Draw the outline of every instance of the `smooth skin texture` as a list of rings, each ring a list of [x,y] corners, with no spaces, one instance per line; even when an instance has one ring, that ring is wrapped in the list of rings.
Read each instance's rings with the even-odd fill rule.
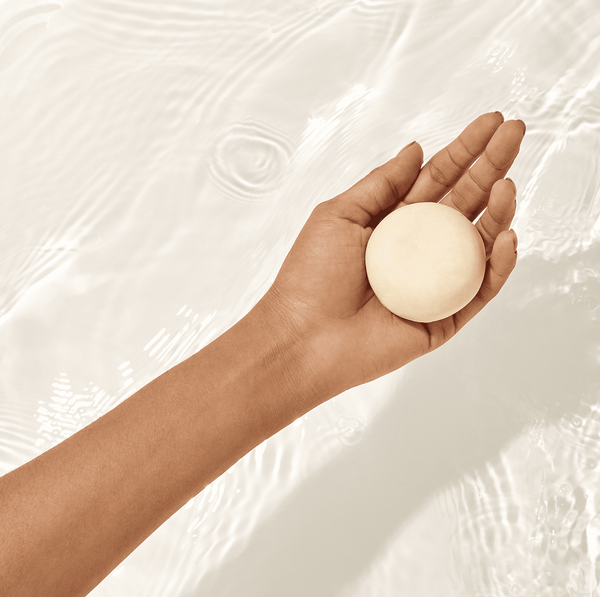
[[[445,343],[498,293],[516,264],[516,235],[508,230],[515,210],[516,187],[503,179],[519,151],[525,128],[519,121],[504,122],[501,114],[479,116],[463,133],[422,167],[423,155],[419,144],[411,145],[342,194],[315,207],[268,292],[244,318],[202,350],[151,382],[104,416],[40,456],[0,478],[0,594],[15,597],[68,597],[85,595],[147,537],[184,504],[256,446],[322,402],[348,389],[390,372]],[[483,284],[474,300],[452,317],[429,324],[418,324],[398,318],[380,304],[367,283],[364,256],[368,238],[383,213],[415,201],[443,201],[472,219],[485,210],[477,225],[489,255]]]

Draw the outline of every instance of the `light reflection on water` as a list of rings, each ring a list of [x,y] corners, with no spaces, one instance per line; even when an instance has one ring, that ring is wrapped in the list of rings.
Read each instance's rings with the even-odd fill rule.
[[[259,2],[184,0],[143,2],[0,0],[0,245],[0,474],[14,468],[80,428],[233,325],[264,294],[314,204],[340,193],[415,138],[429,157],[480,113],[494,110],[527,121],[528,133],[511,175],[520,189],[515,228],[520,236],[518,267],[499,297],[447,346],[396,373],[330,401],[258,447],[176,514],[96,589],[94,595],[246,596],[481,595],[592,595],[597,590],[600,550],[599,435],[600,295],[599,100],[600,16],[594,0],[503,0],[448,2],[439,0]]]

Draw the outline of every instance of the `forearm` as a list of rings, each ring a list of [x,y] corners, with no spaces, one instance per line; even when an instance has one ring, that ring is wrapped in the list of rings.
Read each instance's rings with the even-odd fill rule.
[[[267,313],[257,317],[252,313],[207,347],[149,384],[107,414],[52,449],[0,479],[0,594],[19,596],[59,596],[84,595],[178,509],[253,448],[328,397],[309,383],[308,350],[277,322],[270,321]]]

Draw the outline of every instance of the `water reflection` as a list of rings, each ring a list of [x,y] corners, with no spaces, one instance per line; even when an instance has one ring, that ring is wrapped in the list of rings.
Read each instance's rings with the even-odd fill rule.
[[[486,2],[327,0],[288,3],[190,0],[140,2],[6,0],[0,4],[0,204],[2,210],[0,308],[0,467],[8,471],[100,414],[235,323],[265,291],[313,205],[345,189],[415,138],[429,157],[481,112],[498,109],[529,124],[524,146],[511,175],[518,182],[520,258],[516,272],[497,300],[448,345],[389,379],[324,405],[250,454],[170,520],[93,593],[100,596],[293,595],[360,597],[364,595],[571,595],[597,592],[600,522],[597,490],[600,341],[600,202],[598,81],[600,15],[594,0],[490,0]]]

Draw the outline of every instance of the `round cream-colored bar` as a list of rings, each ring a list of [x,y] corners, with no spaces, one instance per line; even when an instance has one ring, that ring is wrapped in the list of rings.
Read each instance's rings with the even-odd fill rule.
[[[366,251],[366,270],[371,287],[383,305],[398,316],[417,322],[430,322],[439,320],[454,314],[470,302],[477,293],[483,280],[486,264],[485,248],[481,237],[475,226],[464,216],[453,208],[437,203],[424,202],[401,207],[384,218],[374,230],[369,240]]]

